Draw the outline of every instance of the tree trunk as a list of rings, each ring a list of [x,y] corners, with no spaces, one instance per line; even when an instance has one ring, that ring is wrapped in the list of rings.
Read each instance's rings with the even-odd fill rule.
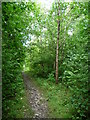
[[[56,85],[58,82],[58,58],[59,48],[58,50],[59,46],[59,41],[60,29],[60,19],[59,21],[60,17],[59,19],[60,13],[60,5],[58,0],[58,31],[57,38],[57,42],[56,55]]]

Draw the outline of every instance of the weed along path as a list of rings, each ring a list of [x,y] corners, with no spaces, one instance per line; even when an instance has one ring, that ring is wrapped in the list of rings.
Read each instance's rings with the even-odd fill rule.
[[[48,110],[47,111],[48,107],[47,109],[47,103],[44,97],[43,98],[43,93],[42,95],[39,91],[33,84],[30,80],[30,79],[27,74],[23,73],[22,73],[24,81],[26,91],[27,97],[31,107],[32,107],[33,112],[34,110],[34,114],[33,118],[47,118],[47,114]]]

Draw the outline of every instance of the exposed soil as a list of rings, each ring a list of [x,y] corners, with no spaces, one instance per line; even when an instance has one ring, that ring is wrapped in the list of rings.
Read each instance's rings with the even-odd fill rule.
[[[39,90],[35,87],[30,79],[27,74],[23,73],[22,73],[24,81],[26,91],[27,97],[31,107],[32,107],[33,112],[34,110],[34,114],[33,118],[47,118],[47,114],[48,110],[46,109],[48,109],[47,104],[47,102],[43,96],[43,94],[41,94]]]

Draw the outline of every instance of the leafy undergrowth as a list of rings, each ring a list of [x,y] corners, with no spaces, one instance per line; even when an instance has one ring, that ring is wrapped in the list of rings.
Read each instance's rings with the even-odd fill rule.
[[[29,104],[27,99],[26,94],[23,83],[22,79],[21,78],[21,83],[19,83],[19,86],[17,90],[19,92],[16,93],[16,97],[14,97],[8,100],[5,100],[3,106],[5,108],[2,118],[3,116],[3,120],[5,119],[12,118],[28,118],[26,117],[31,118],[33,116],[33,112]]]
[[[38,87],[38,88],[45,97],[48,102],[48,109],[49,107],[48,112],[48,117],[51,118],[71,118],[72,116],[73,111],[74,113],[74,108],[73,110],[72,105],[70,102],[70,96],[72,95],[70,91],[59,83],[57,86],[56,84],[52,82],[47,80],[48,79],[40,78],[32,78],[32,81],[35,86]]]

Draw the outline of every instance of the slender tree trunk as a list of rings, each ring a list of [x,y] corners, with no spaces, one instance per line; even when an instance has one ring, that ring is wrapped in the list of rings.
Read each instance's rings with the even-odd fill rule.
[[[60,19],[59,21],[60,17],[59,19],[60,13],[60,5],[58,0],[58,31],[57,38],[57,42],[56,55],[56,85],[58,82],[58,60],[59,48],[58,50],[59,46],[59,41],[60,29]]]

